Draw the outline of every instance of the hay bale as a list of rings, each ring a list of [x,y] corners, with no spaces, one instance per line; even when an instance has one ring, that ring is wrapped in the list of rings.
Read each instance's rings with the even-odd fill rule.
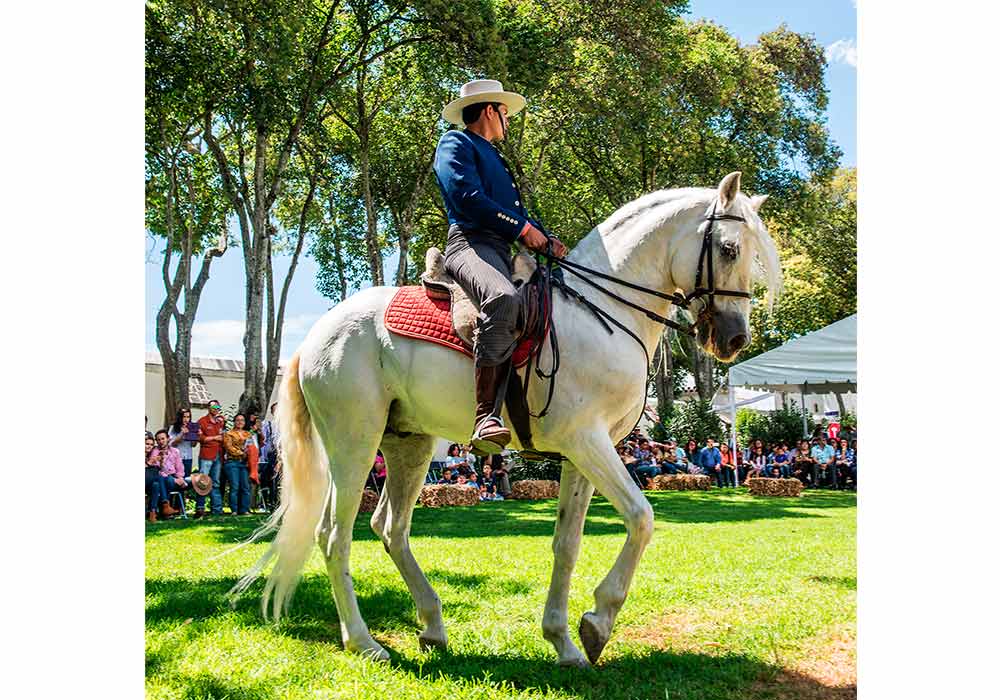
[[[783,478],[779,479],[755,477],[747,480],[749,491],[752,495],[759,496],[800,497],[802,489],[802,483],[797,479],[787,479]]]
[[[479,492],[477,488],[465,485],[456,485],[441,484],[437,485],[423,485],[420,495],[420,503],[425,507],[432,508],[452,506],[470,506],[479,504]]]
[[[522,480],[512,483],[512,489],[511,498],[521,500],[536,500],[558,498],[559,492],[559,482],[552,480]]]
[[[649,482],[649,490],[697,490],[706,491],[711,487],[712,477],[705,475],[677,474],[679,475],[659,475],[652,478]]]
[[[363,492],[359,509],[359,513],[370,513],[374,512],[379,500],[379,495],[373,490],[366,488]]]

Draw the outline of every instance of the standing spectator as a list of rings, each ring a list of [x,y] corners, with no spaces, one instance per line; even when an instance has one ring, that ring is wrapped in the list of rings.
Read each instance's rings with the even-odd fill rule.
[[[225,419],[221,414],[221,407],[218,401],[212,399],[209,403],[209,413],[198,420],[199,463],[199,472],[208,474],[212,482],[212,490],[210,496],[211,515],[222,515],[221,479],[223,450],[222,446],[223,434],[225,427]],[[196,499],[196,507],[195,518],[199,518],[204,516],[205,497],[198,495]]]
[[[153,435],[148,429],[148,415],[146,415],[145,418],[145,434],[146,438],[154,439],[155,444],[155,440]]]
[[[638,445],[631,455],[635,458],[633,467],[641,479],[640,486],[644,489],[648,484],[649,480],[660,473],[660,471],[653,456],[648,439],[644,437],[639,440]]]
[[[815,463],[811,456],[808,442],[805,438],[799,442],[791,464],[791,476],[800,480],[803,485],[815,485],[813,478],[813,474]]]
[[[719,444],[720,462],[720,467],[723,484],[734,489],[737,485],[737,475],[738,477],[736,455],[731,452],[728,444],[723,442]]]
[[[250,503],[250,486],[247,456],[247,445],[252,436],[245,428],[245,418],[243,414],[237,414],[233,420],[233,429],[224,434],[222,443],[225,456],[224,466],[230,486],[229,497],[230,515],[244,515],[249,513]]]
[[[267,489],[267,494],[264,498],[264,504],[267,510],[273,511],[276,506],[274,480],[274,470],[276,459],[276,446],[274,440],[274,427],[273,423],[277,405],[275,402],[270,408],[271,414],[271,419],[266,419],[261,423],[260,432],[259,473],[261,490]]]
[[[469,452],[469,446],[464,444],[460,446],[460,456],[464,459],[468,466],[469,473],[477,473],[477,457]]]
[[[192,471],[193,453],[193,445],[197,440],[197,423],[192,422],[190,409],[180,408],[177,412],[175,420],[168,432],[170,446],[178,449],[184,468],[184,478],[189,479]]]
[[[169,434],[167,430],[161,429],[156,432],[154,437],[156,446],[150,456],[158,464],[162,490],[161,497],[169,504],[171,493],[175,491],[181,492],[180,498],[184,498],[183,491],[188,488],[189,483],[184,476],[184,467],[179,450],[169,445]]]
[[[511,487],[509,479],[509,471],[506,466],[505,457],[501,454],[496,454],[489,457],[489,463],[491,467],[492,478],[496,486],[496,492],[505,499],[510,497],[511,491]]]
[[[703,472],[715,478],[717,487],[721,488],[723,485],[723,470],[721,464],[721,453],[719,449],[715,447],[714,438],[707,438],[706,445],[698,454],[698,463]]]
[[[816,486],[818,487],[822,484],[832,485],[835,490],[837,487],[837,482],[835,470],[835,452],[833,447],[827,443],[827,439],[825,434],[820,434],[818,438],[818,444],[813,447],[810,453],[814,461],[813,473]]]
[[[157,522],[157,510],[160,503],[164,500],[162,496],[162,480],[159,475],[159,469],[156,463],[152,460],[151,455],[155,446],[154,436],[147,434],[145,441],[145,492],[148,499],[147,518],[151,523]]]

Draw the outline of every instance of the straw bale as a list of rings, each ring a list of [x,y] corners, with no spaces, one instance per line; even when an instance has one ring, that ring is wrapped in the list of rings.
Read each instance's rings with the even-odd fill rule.
[[[559,492],[559,482],[552,480],[522,480],[513,483],[511,498],[522,500],[536,500],[558,498]]]
[[[759,477],[747,479],[747,484],[752,495],[761,496],[800,497],[802,489],[802,483],[797,479],[784,479],[762,478]]]
[[[649,490],[709,490],[712,482],[711,476],[703,475],[680,474],[676,475],[659,475],[652,478],[649,482]]]
[[[421,488],[420,503],[425,507],[432,508],[452,506],[467,506],[476,505],[480,502],[478,489],[472,486],[441,484],[437,485],[426,485]]]

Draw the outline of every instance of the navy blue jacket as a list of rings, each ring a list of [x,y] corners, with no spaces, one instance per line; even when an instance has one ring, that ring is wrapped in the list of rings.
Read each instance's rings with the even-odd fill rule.
[[[494,232],[507,241],[514,242],[521,233],[528,218],[510,168],[497,150],[489,141],[470,131],[449,130],[441,137],[435,153],[434,167],[447,213],[449,224],[456,224],[466,231]]]

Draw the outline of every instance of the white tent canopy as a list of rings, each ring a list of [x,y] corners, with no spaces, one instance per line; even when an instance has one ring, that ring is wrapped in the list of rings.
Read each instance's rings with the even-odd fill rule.
[[[821,329],[790,341],[779,347],[729,368],[729,383],[730,387],[743,386],[782,392],[829,393],[856,392],[857,374],[857,315],[855,314]]]
[[[792,340],[779,347],[731,367],[728,374],[728,394],[730,414],[731,444],[735,447],[736,388],[740,386],[775,392],[798,392],[803,405],[805,393],[845,393],[856,392],[857,376],[857,315],[855,314],[821,329]],[[805,433],[805,414],[803,414],[803,428]]]

